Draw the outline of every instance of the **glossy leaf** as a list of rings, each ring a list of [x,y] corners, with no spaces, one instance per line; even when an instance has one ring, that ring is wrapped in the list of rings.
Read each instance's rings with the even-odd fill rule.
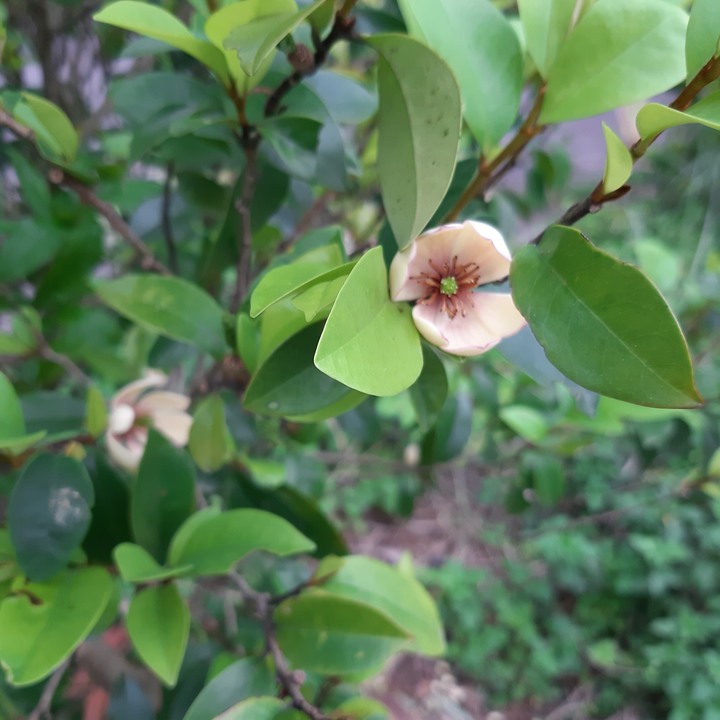
[[[642,107],[637,116],[636,122],[638,131],[643,139],[651,138],[663,131],[670,128],[688,124],[699,124],[720,131],[720,92],[716,92],[705,97],[682,112],[658,103],[650,103]]]
[[[278,347],[259,369],[250,382],[244,400],[244,405],[248,410],[262,414],[281,417],[297,417],[310,416],[317,421],[333,416],[335,408],[350,409],[361,402],[366,396],[334,380],[315,366],[313,359],[323,328],[319,323],[303,330]],[[324,410],[330,413],[325,416]]]
[[[162,566],[142,547],[133,543],[126,542],[119,545],[114,549],[113,556],[121,576],[126,582],[137,583],[146,583],[160,581],[180,576],[191,570],[191,566],[167,568]]]
[[[118,279],[96,283],[96,291],[102,300],[119,313],[142,326],[165,336],[192,344],[212,354],[219,355],[225,352],[227,348],[223,326],[223,312],[217,303],[208,295],[194,284],[179,278],[154,275],[130,275]]]
[[[34,684],[46,677],[68,657],[90,633],[105,609],[111,594],[113,583],[108,573],[103,568],[85,568],[62,573],[46,584],[30,583],[22,585],[18,591],[0,603],[0,661],[8,674],[8,678],[13,685],[22,686]]]
[[[316,0],[309,5],[294,13],[273,14],[253,20],[234,29],[223,43],[224,48],[236,52],[242,69],[247,75],[252,76],[259,72],[266,60],[284,38],[291,33],[310,15],[324,5],[328,4],[328,0]]]
[[[661,0],[598,0],[586,13],[561,48],[549,73],[545,98],[540,123],[556,123],[590,116],[645,99],[671,88],[685,77],[684,49],[687,14],[679,8]]]
[[[90,525],[90,510],[94,501],[93,485],[84,467],[77,460],[61,455],[40,454],[31,460],[23,469],[12,491],[8,512],[8,524],[20,567],[32,580],[41,581],[49,579],[66,566],[71,556],[80,545]]]
[[[244,658],[234,662],[212,678],[202,690],[192,704],[182,720],[205,720],[209,718],[214,718],[237,704],[252,697],[275,694],[277,689],[274,676],[266,663],[254,658]]]
[[[393,567],[373,558],[360,556],[353,556],[342,559],[339,569],[335,568],[337,558],[331,558],[319,564],[315,577],[323,577],[328,569],[333,569],[330,579],[322,585],[324,591],[362,602],[382,612],[413,637],[413,649],[425,655],[434,656],[442,655],[445,651],[443,627],[436,605],[427,591],[414,577],[403,573]]]
[[[422,371],[416,382],[410,387],[410,397],[418,419],[418,423],[422,431],[428,431],[435,423],[446,401],[448,393],[448,381],[444,365],[436,353],[430,348],[423,346],[423,366]]]
[[[192,514],[195,504],[195,476],[191,462],[185,453],[171,444],[161,433],[150,428],[146,448],[131,493],[131,525],[135,539],[158,561],[164,560],[167,547],[176,530]]]
[[[274,720],[279,717],[286,705],[279,699],[272,697],[257,697],[243,701],[214,718],[214,720]]]
[[[720,51],[720,4],[715,0],[694,0],[691,7],[685,46],[687,70],[687,81],[691,81],[712,57],[717,57]]]
[[[354,268],[339,293],[326,324],[315,354],[315,364],[320,370],[336,380],[363,393],[381,396],[394,395],[409,387],[419,376],[422,366],[422,348],[408,306],[403,303],[393,303],[388,296],[387,274],[381,248],[377,247],[366,253]]]
[[[42,97],[29,93],[22,93],[20,99],[13,107],[13,115],[21,123],[32,129],[41,149],[51,159],[60,159],[66,162],[73,162],[79,146],[79,137],[72,123],[63,110],[53,103]]]
[[[21,406],[13,385],[4,373],[0,370],[0,408],[2,408],[2,412],[0,412],[0,440],[9,439],[19,437],[24,435],[26,429]]]
[[[270,64],[273,56],[272,51],[252,78],[242,69],[237,51],[226,47],[225,42],[233,32],[237,29],[261,18],[279,14],[293,14],[298,9],[295,0],[245,0],[226,5],[210,15],[205,25],[205,33],[212,44],[222,53],[230,75],[234,80],[240,94],[244,95],[261,80]]]
[[[469,440],[471,432],[473,404],[471,396],[466,392],[448,395],[435,424],[422,440],[421,449],[421,461],[426,464],[445,462],[461,454]]]
[[[378,162],[383,203],[398,246],[403,249],[422,231],[441,202],[450,184],[455,165],[462,118],[462,109],[459,88],[450,68],[434,52],[418,41],[399,35],[380,35],[368,40],[380,54],[378,80],[380,100]]]
[[[188,521],[193,527],[188,533],[180,529],[170,548],[169,563],[174,566],[191,565],[195,576],[221,575],[229,572],[234,565],[251,552],[261,550],[280,556],[312,552],[315,548],[314,544],[282,518],[260,510],[240,509],[217,514],[207,514],[200,522],[192,516]]]
[[[142,660],[167,686],[171,687],[175,685],[188,641],[190,624],[190,613],[185,601],[181,598],[175,585],[171,583],[149,587],[138,592],[131,601],[126,620],[127,629],[134,648]]]
[[[353,674],[375,669],[408,643],[408,634],[386,615],[361,602],[319,591],[312,591],[283,603],[277,609],[275,614],[278,641],[283,652],[294,666],[310,671],[331,675]]]
[[[485,148],[493,148],[513,124],[518,112],[522,87],[523,59],[518,38],[509,21],[489,0],[400,0],[399,4],[406,23],[413,36],[422,40],[448,63],[458,81],[463,101],[465,120],[478,143]]]
[[[548,72],[552,66],[560,48],[570,33],[572,26],[573,16],[578,4],[577,0],[546,0],[542,3],[535,0],[519,0],[518,5],[519,13],[529,53],[542,77],[547,78]]]
[[[576,230],[556,225],[546,232],[539,246],[526,246],[515,256],[511,270],[511,282],[514,300],[550,359],[567,377],[596,392],[630,402],[659,407],[695,407],[702,401],[693,382],[692,366],[686,343],[676,320],[659,292],[639,270],[623,263],[595,248]]]
[[[233,451],[233,442],[226,423],[224,403],[219,395],[213,394],[202,399],[195,410],[189,437],[189,450],[193,459],[200,469],[206,472],[213,472],[223,466],[229,459]]]
[[[209,68],[225,83],[228,78],[228,70],[222,53],[210,43],[197,37],[176,17],[168,11],[149,3],[132,0],[120,0],[107,6],[93,16],[94,20],[128,30],[153,39],[159,40],[185,52],[194,57]]]
[[[613,192],[623,186],[631,175],[633,166],[633,159],[629,150],[619,137],[604,123],[602,124],[606,147],[606,159],[603,180],[603,192],[608,193]]]

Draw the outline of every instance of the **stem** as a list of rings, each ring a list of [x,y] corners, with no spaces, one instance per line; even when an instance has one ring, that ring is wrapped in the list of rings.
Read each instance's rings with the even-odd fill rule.
[[[0,108],[0,125],[7,127],[11,132],[21,139],[31,142],[35,142],[35,134],[31,129],[19,123],[9,114]]]
[[[167,166],[162,201],[162,228],[167,250],[168,264],[173,273],[178,273],[178,262],[176,245],[173,230],[171,216],[172,185],[174,174],[174,163],[170,162]]]
[[[44,718],[49,720],[51,717],[51,707],[53,699],[62,679],[70,664],[72,657],[65,660],[54,672],[49,679],[44,688],[39,701],[34,710],[28,715],[27,720],[41,720]]]
[[[92,189],[77,179],[66,173],[61,169],[55,167],[50,170],[48,177],[51,182],[58,185],[63,185],[73,190],[84,204],[94,209],[106,219],[111,228],[121,236],[135,251],[140,258],[143,268],[155,271],[164,275],[169,275],[173,273],[163,263],[156,259],[152,252],[110,204],[102,200],[94,193]]]
[[[540,133],[545,128],[537,123],[544,99],[545,89],[544,84],[539,89],[532,106],[526,118],[512,139],[491,161],[487,162],[481,157],[476,175],[444,219],[445,223],[453,221],[472,199],[483,193],[497,181],[510,167],[502,167],[515,162],[518,156],[534,137]]]

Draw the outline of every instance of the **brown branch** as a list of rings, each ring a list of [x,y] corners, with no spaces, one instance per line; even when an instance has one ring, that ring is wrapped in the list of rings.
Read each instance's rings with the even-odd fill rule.
[[[258,137],[245,142],[246,161],[244,171],[243,182],[240,196],[236,203],[236,209],[241,219],[241,232],[238,236],[237,243],[238,260],[235,287],[230,305],[231,312],[236,313],[249,288],[251,280],[252,232],[252,224],[251,205],[255,189],[257,169],[257,153]]]
[[[111,228],[121,236],[134,250],[141,261],[143,268],[156,271],[161,274],[168,275],[172,274],[169,268],[155,258],[152,252],[117,212],[112,205],[100,199],[91,188],[76,178],[55,167],[48,174],[48,178],[51,183],[67,187],[75,192],[82,203],[92,208],[105,218]]]
[[[61,367],[72,377],[76,380],[84,384],[88,384],[92,381],[89,376],[72,360],[68,357],[57,352],[52,348],[44,336],[40,333],[36,333],[36,339],[38,343],[37,353],[40,357]]]
[[[16,121],[11,115],[4,110],[0,109],[0,126],[3,126],[7,128],[19,138],[31,142],[35,143],[35,135],[32,129],[29,128]]]
[[[209,12],[211,13],[215,13],[218,9],[218,4],[217,0],[206,0],[206,4]]]
[[[529,113],[510,142],[488,163],[481,157],[476,175],[467,187],[451,210],[446,215],[444,222],[450,222],[456,219],[459,214],[471,200],[482,194],[494,184],[509,168],[532,139],[544,130],[544,126],[538,125],[538,119],[541,111],[545,93],[544,84],[539,89]]]
[[[51,708],[54,697],[65,673],[70,665],[72,660],[72,656],[64,661],[54,672],[46,683],[38,703],[32,712],[27,716],[27,720],[50,720],[52,716],[51,713]]]
[[[555,224],[566,225],[573,225],[589,214],[599,211],[605,203],[619,199],[628,193],[631,188],[627,185],[609,193],[605,193],[602,179],[586,198],[570,207]],[[707,85],[720,77],[720,58],[713,58],[704,66],[668,107],[680,111],[686,110],[697,96]],[[639,140],[629,149],[634,164],[645,155],[648,149],[662,133],[658,133],[654,136]],[[531,240],[531,244],[539,244],[544,232]]]
[[[265,638],[267,651],[273,659],[276,677],[282,688],[291,700],[292,706],[313,720],[329,720],[322,710],[304,697],[301,689],[305,678],[303,673],[291,669],[278,643],[274,615],[274,608],[273,597],[269,594],[256,591],[239,573],[230,573],[229,576],[239,590],[244,602],[250,607],[261,624]]]
[[[162,206],[161,215],[163,234],[167,250],[167,254],[168,264],[173,273],[178,273],[178,268],[177,249],[172,224],[171,213],[172,191],[172,185],[174,174],[174,163],[171,162],[167,164],[165,182],[163,188]]]

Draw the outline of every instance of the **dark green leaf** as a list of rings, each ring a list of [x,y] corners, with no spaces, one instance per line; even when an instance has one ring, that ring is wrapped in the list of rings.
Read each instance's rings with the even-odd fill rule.
[[[421,446],[423,464],[445,462],[459,455],[463,450],[470,436],[472,421],[472,397],[466,393],[460,393],[456,395],[449,395],[432,430],[424,437]]]
[[[2,412],[0,412],[0,440],[9,439],[19,437],[24,435],[26,429],[21,406],[14,388],[5,374],[0,371],[0,408],[2,408]]]
[[[423,368],[420,375],[414,385],[410,389],[410,397],[417,416],[419,426],[422,431],[427,432],[435,423],[446,401],[448,392],[448,383],[444,365],[436,353],[427,346],[423,346]]]

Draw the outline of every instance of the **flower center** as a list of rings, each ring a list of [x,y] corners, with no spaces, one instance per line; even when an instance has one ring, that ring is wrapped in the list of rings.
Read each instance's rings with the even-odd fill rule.
[[[449,296],[453,296],[458,293],[459,286],[457,281],[455,277],[450,276],[448,277],[443,277],[440,281],[440,292],[445,295]]]
[[[451,263],[436,264],[433,260],[428,260],[428,270],[412,277],[426,287],[425,295],[419,302],[424,304],[435,305],[452,319],[459,313],[464,316],[468,305],[472,305],[472,291],[478,284],[480,280],[480,269],[478,265],[472,262],[463,264],[458,263],[458,257],[454,256]]]

